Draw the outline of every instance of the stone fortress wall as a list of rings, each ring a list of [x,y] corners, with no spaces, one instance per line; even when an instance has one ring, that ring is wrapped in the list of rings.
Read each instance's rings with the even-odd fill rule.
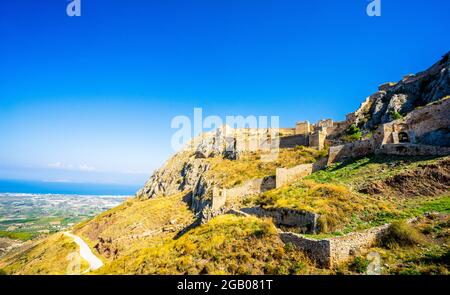
[[[384,124],[375,131],[370,139],[356,141],[341,145],[331,146],[327,158],[312,164],[303,164],[290,168],[276,168],[276,175],[247,181],[243,185],[227,189],[213,189],[212,210],[217,211],[222,210],[226,205],[246,196],[259,194],[271,189],[278,188],[291,182],[309,175],[334,163],[353,158],[357,158],[372,154],[419,156],[444,156],[450,154],[450,142],[444,141],[448,146],[421,144],[421,139],[442,130],[448,130],[450,123],[450,99],[445,99],[413,111],[404,118]],[[323,147],[328,133],[328,128],[333,128],[334,132],[350,125],[354,116],[348,115],[345,124],[341,122],[337,124],[330,119],[320,121],[315,125],[308,122],[298,122],[294,133],[302,133],[287,137],[286,146],[292,147],[300,145],[311,145],[319,149]],[[441,140],[436,143],[442,144]]]
[[[371,154],[399,155],[412,156],[444,156],[450,154],[450,139],[449,135],[450,121],[450,99],[445,99],[412,111],[406,117],[382,125],[377,128],[370,139],[358,141],[330,147],[328,161],[329,165],[335,162],[339,162],[346,159],[362,157]]]
[[[334,163],[353,158],[357,158],[372,154],[419,156],[443,156],[450,155],[450,141],[448,137],[448,132],[450,125],[450,99],[444,99],[413,111],[403,118],[379,126],[373,133],[371,138],[352,142],[345,144],[331,146],[327,157],[313,164],[303,164],[290,168],[277,168],[276,175],[249,181],[238,187],[227,189],[214,190],[212,205],[213,210],[220,210],[225,213],[227,205],[245,196],[259,194],[272,189],[278,188],[291,182],[309,175]],[[297,233],[280,231],[280,238],[286,243],[291,243],[298,249],[303,251],[321,267],[330,268],[348,260],[375,245],[387,230],[389,225],[384,225],[362,231],[352,233],[342,236],[318,240],[309,238]],[[343,131],[355,121],[356,115],[351,113],[344,122],[334,122],[329,119],[320,121],[316,124],[311,124],[307,121],[297,123],[295,130],[295,135],[286,136],[280,140],[280,147],[294,147],[300,145],[322,149],[327,139]],[[312,212],[282,208],[267,209],[259,207],[237,209],[231,209],[230,213],[247,216],[252,215],[263,217],[270,217],[277,226],[295,227],[297,232],[308,233],[318,233],[320,229],[317,221],[320,216]]]
[[[303,210],[298,210],[283,208],[274,208],[266,209],[259,207],[251,207],[249,208],[241,208],[240,211],[249,215],[252,215],[260,217],[268,217],[272,219],[274,224],[278,226],[295,227],[298,231],[303,233],[314,234],[319,232],[319,228],[318,223],[319,214],[314,213]]]
[[[304,164],[297,165],[291,168],[276,168],[276,174],[275,178],[276,182],[276,188],[280,188],[284,185],[296,180],[307,176],[317,171],[324,169],[327,165],[327,158],[322,159],[314,163]]]
[[[389,224],[380,226],[331,238],[317,239],[310,238],[298,233],[290,232],[279,230],[279,236],[284,243],[290,243],[299,250],[303,252],[320,267],[325,268],[332,268],[357,256],[362,254],[368,249],[376,245],[388,230]],[[319,227],[317,221],[320,215],[306,211],[281,208],[271,209],[265,209],[258,207],[244,208],[238,210],[232,209],[226,213],[241,216],[247,216],[252,215],[260,217],[271,217],[275,225],[282,226],[296,227],[298,231],[305,233],[312,234],[319,231]]]
[[[389,225],[385,225],[368,229],[363,231],[355,232],[342,236],[318,240],[309,238],[302,235],[290,232],[281,232],[280,237],[284,243],[290,243],[298,249],[304,252],[321,267],[326,268],[332,268],[355,257],[376,244],[386,232]]]
[[[256,195],[275,188],[276,184],[275,176],[269,176],[250,180],[239,186],[231,188],[219,188],[215,187],[213,190],[212,201],[212,205],[211,207],[213,212],[217,212],[222,210],[228,203],[232,203],[242,198],[247,196]]]

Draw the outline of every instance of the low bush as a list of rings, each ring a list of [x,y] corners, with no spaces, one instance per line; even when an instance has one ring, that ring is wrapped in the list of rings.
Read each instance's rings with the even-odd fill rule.
[[[404,221],[395,221],[390,225],[386,234],[382,240],[382,246],[383,246],[389,249],[394,249],[400,247],[408,247],[413,246],[424,243],[424,238],[419,231]]]
[[[366,259],[358,256],[359,257],[355,257],[355,258],[351,264],[349,265],[349,269],[354,272],[361,274],[366,272],[370,262]]]
[[[390,113],[390,115],[393,120],[397,120],[403,118],[403,117],[399,112],[395,111],[394,111]]]
[[[350,142],[354,141],[361,140],[362,136],[362,133],[360,129],[356,124],[353,124],[349,126],[345,132],[345,134],[342,139],[346,142]]]

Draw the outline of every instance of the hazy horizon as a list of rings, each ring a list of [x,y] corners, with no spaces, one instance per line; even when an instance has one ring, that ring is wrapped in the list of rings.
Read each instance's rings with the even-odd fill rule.
[[[26,180],[10,180],[0,179],[0,194],[10,193],[11,194],[50,194],[73,195],[99,195],[134,196],[137,191],[142,185],[127,185],[112,183],[87,183],[65,182],[50,182]]]

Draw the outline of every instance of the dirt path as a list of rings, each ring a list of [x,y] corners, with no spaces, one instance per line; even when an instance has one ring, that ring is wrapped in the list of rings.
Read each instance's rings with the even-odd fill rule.
[[[93,253],[87,244],[79,237],[70,233],[71,232],[64,232],[65,235],[74,239],[74,242],[79,246],[80,250],[80,256],[84,259],[89,263],[89,269],[85,272],[98,269],[103,266],[103,262],[96,256]]]

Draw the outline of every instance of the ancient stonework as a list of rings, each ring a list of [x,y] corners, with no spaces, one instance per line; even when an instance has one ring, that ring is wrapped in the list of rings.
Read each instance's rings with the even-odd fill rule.
[[[313,234],[318,233],[320,230],[318,223],[319,214],[302,210],[298,210],[283,208],[276,208],[266,209],[259,207],[252,207],[250,208],[241,208],[240,211],[250,215],[261,217],[270,217],[276,226],[294,227],[300,232],[304,233]]]
[[[373,228],[363,231],[351,233],[347,235],[325,239],[317,240],[305,237],[299,234],[288,232],[280,232],[280,238],[286,243],[290,243],[300,250],[304,252],[321,267],[328,268],[332,268],[355,257],[376,244],[387,230],[389,225],[384,225],[382,226]]]
[[[313,171],[314,164],[301,164],[303,165],[299,165],[292,168],[277,168],[276,171],[276,188],[278,188],[296,179],[304,177],[310,175]]]

